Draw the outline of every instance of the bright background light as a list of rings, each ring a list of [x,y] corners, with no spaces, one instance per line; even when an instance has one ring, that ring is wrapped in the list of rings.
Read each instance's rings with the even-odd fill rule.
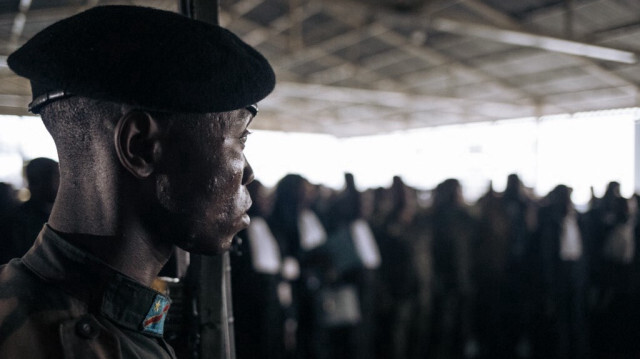
[[[38,117],[29,117],[7,116],[0,115],[0,182],[7,182],[12,184],[17,188],[23,187],[22,170],[24,161],[39,157],[47,157],[58,160],[54,142],[46,130]]]
[[[394,175],[400,175],[408,185],[427,190],[448,178],[457,178],[462,182],[466,199],[472,202],[486,191],[491,182],[497,191],[503,190],[509,173],[517,173],[526,185],[542,196],[559,184],[565,184],[574,188],[573,201],[582,206],[589,200],[591,186],[597,195],[602,195],[607,184],[614,180],[620,182],[624,196],[632,196],[634,189],[634,170],[635,122],[640,119],[640,109],[633,108],[539,118],[530,118],[429,128],[382,135],[341,139],[326,135],[256,131],[251,135],[245,152],[258,179],[268,186],[274,186],[286,173],[299,173],[313,182],[338,189],[342,187],[344,171],[354,173],[359,189],[389,186]],[[54,144],[38,118],[30,117],[0,116],[0,181],[9,182],[18,187],[22,186],[21,172],[23,161],[40,156],[57,159]]]

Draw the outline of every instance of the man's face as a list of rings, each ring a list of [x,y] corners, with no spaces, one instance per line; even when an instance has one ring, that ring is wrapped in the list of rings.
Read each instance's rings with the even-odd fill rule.
[[[249,132],[247,128],[252,119],[250,112],[244,109],[221,114],[193,115],[175,120],[164,143],[162,156],[164,160],[156,178],[156,193],[160,207],[161,216],[154,215],[156,223],[160,218],[167,223],[157,223],[159,230],[164,232],[159,234],[176,245],[193,253],[214,254],[228,249],[235,234],[249,225],[249,217],[246,212],[252,204],[246,185],[253,180],[253,172],[243,153],[247,136]],[[176,121],[194,121],[180,123]]]

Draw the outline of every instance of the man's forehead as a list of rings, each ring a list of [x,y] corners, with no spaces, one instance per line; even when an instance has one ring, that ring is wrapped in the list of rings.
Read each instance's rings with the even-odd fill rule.
[[[126,104],[122,104],[122,113],[124,114],[131,111],[142,111],[160,115],[164,113],[164,117],[185,118],[201,118],[205,119],[226,118],[232,118],[247,117],[254,118],[257,114],[253,108],[246,107],[234,110],[219,112],[212,112],[198,113],[178,111],[160,111],[152,109],[146,109],[142,107],[128,105]]]
[[[253,114],[247,109],[239,109],[237,110],[222,112],[214,112],[203,114],[176,114],[174,122],[189,122],[193,120],[200,123],[203,126],[210,128],[215,132],[222,130],[246,129],[254,119]]]
[[[223,112],[215,112],[204,114],[205,117],[210,120],[233,121],[246,121],[251,122],[255,116],[254,116],[253,112],[246,108],[236,110]]]

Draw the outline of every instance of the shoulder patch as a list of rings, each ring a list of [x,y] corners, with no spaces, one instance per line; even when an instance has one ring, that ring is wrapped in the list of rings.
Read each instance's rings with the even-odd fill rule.
[[[169,299],[159,294],[155,298],[142,324],[143,332],[157,335],[162,336],[163,334],[164,324],[170,305]]]

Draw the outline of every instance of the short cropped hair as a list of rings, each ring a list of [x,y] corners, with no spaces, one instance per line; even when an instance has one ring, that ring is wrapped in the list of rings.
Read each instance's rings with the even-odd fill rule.
[[[112,146],[113,132],[118,121],[123,115],[134,108],[128,105],[102,100],[97,100],[79,96],[74,96],[53,102],[42,108],[40,115],[45,126],[55,141],[61,161],[67,160],[77,162],[95,149],[96,141]],[[191,133],[206,131],[212,134],[223,133],[232,120],[231,112],[224,112],[204,114],[180,113],[156,111],[145,111],[160,122],[172,135],[186,137]]]
[[[53,138],[57,148],[61,161],[67,158],[76,160],[81,158],[82,153],[90,150],[98,137],[105,134],[108,129],[113,129],[118,119],[122,114],[122,106],[113,102],[90,99],[85,97],[77,96],[59,100],[45,106],[40,113],[43,123]]]

